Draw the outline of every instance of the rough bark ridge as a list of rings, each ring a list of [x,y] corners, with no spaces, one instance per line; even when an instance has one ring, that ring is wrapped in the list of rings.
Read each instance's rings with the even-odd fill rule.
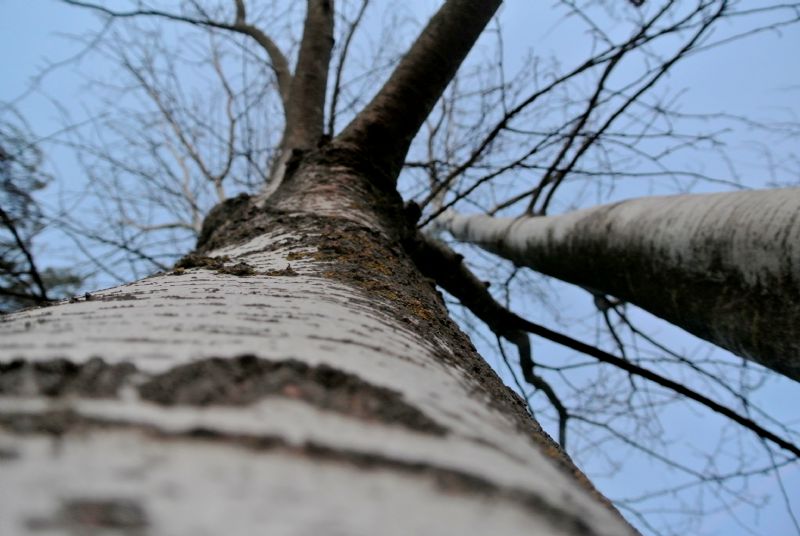
[[[602,294],[608,294],[634,304],[702,338],[796,380],[800,381],[800,202],[800,188],[715,194],[642,198],[551,217],[501,218],[449,214],[439,222],[459,240],[470,241],[524,266]]]
[[[26,311],[3,320],[0,377],[0,438],[7,500],[0,503],[0,533],[26,534],[46,529],[64,532],[118,529],[127,534],[267,533],[420,534],[633,534],[613,510],[601,504],[594,490],[526,414],[522,404],[499,380],[448,317],[434,286],[414,266],[399,243],[408,228],[396,193],[386,193],[324,151],[306,161],[262,209],[243,196],[225,205],[197,252],[183,260],[174,271],[57,306]]]

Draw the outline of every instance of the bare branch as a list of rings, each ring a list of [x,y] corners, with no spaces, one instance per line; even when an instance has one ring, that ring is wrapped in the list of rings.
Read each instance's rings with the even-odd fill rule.
[[[571,415],[553,388],[545,379],[534,372],[534,362],[532,358],[532,352],[528,335],[524,331],[520,330],[519,331],[506,335],[514,338],[509,339],[516,344],[519,350],[520,360],[520,365],[524,379],[532,386],[538,390],[542,391],[558,415],[558,443],[563,449],[567,449],[567,424]]]
[[[599,129],[587,136],[567,166],[552,179],[548,173],[542,181],[541,186],[553,183],[543,203],[537,214],[545,214],[556,190],[565,177],[580,158],[588,149],[630,105],[637,101],[646,92],[661,78],[681,59],[685,57],[708,31],[715,21],[721,17],[727,6],[726,2],[722,2],[717,10],[701,24],[699,28],[687,43],[680,48],[670,59],[663,63],[652,77],[632,94],[625,101],[614,113],[610,115]],[[537,188],[529,206],[528,211],[532,213],[539,194],[543,188]],[[554,167],[560,163],[562,154],[553,165]],[[603,80],[598,85],[598,92],[602,90]]]
[[[222,182],[230,172],[236,155],[235,147],[236,143],[236,135],[237,119],[233,111],[234,106],[235,96],[233,91],[225,76],[220,60],[218,51],[212,47],[212,63],[215,71],[219,78],[226,97],[225,111],[228,122],[228,127],[227,138],[225,146],[225,162],[221,170],[209,177],[215,187],[217,194],[218,202],[224,201],[226,196]]]
[[[186,16],[153,9],[138,9],[126,11],[115,10],[96,4],[80,0],[62,0],[62,2],[75,6],[93,10],[110,17],[119,18],[156,17],[194,25],[232,31],[251,37],[265,50],[270,60],[270,65],[275,73],[280,93],[286,109],[292,80],[291,70],[284,54],[271,38],[260,29],[246,22],[243,2],[237,0],[236,21],[232,24],[206,19],[198,19]]]
[[[234,0],[236,11],[235,19],[235,23],[238,24],[245,23],[246,19],[246,10],[244,0]]]
[[[282,147],[282,151],[290,151],[294,149],[307,150],[314,148],[322,137],[324,126],[324,109],[331,52],[333,45],[333,0],[307,0],[307,10],[297,63],[292,81],[288,103],[285,132]]]
[[[369,0],[362,0],[361,6],[353,21],[349,22],[348,26],[348,30],[338,59],[333,86],[331,101],[329,109],[327,134],[332,137],[334,135],[338,101],[341,89],[343,71],[351,43],[357,29],[369,4]]]
[[[49,301],[46,288],[38,270],[32,254],[25,242],[20,235],[12,218],[0,206],[0,219],[11,234],[20,251],[25,258],[28,265],[28,273],[33,280],[38,290],[38,295],[32,297],[39,302],[45,302]],[[30,298],[32,296],[25,296]]]

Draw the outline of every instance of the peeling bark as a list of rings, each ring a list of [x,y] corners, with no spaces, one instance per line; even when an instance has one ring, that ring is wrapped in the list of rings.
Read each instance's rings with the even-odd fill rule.
[[[634,304],[702,338],[796,380],[800,380],[800,188],[728,193],[641,198],[551,217],[497,218],[486,216],[462,216],[452,213],[441,218],[441,225],[460,240],[475,243],[499,255],[540,272]]]

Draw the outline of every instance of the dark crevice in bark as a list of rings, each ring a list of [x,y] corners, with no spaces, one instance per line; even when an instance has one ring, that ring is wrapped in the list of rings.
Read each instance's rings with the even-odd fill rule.
[[[17,449],[11,447],[5,446],[0,445],[0,464],[6,462],[10,462],[16,460],[20,458],[21,454]]]
[[[78,433],[83,437],[97,429],[135,430],[161,441],[176,441],[197,440],[223,444],[256,451],[271,452],[311,459],[318,463],[344,464],[365,471],[390,471],[427,479],[443,493],[464,496],[479,496],[485,501],[512,502],[538,516],[545,516],[553,525],[563,527],[576,536],[591,536],[598,533],[574,513],[548,503],[543,496],[529,491],[507,486],[503,486],[477,475],[460,470],[417,461],[399,459],[376,453],[337,448],[308,441],[301,444],[290,443],[285,438],[276,436],[260,436],[226,433],[202,427],[184,431],[168,431],[149,425],[135,424],[96,419],[65,412],[45,412],[37,414],[0,413],[0,428],[26,435],[54,434],[60,437],[70,433]]]
[[[57,359],[35,362],[29,362],[17,359],[8,363],[0,363],[0,396],[29,396],[42,395],[50,397],[76,395],[91,398],[106,398],[116,396],[119,390],[137,370],[133,364],[110,365],[98,358],[93,358],[85,363],[77,364],[65,359]]]
[[[192,252],[186,255],[176,262],[171,273],[173,275],[182,275],[187,269],[198,268],[202,268],[215,271],[216,273],[232,275],[243,277],[258,273],[254,267],[244,262],[232,262],[229,256],[223,255],[224,256],[211,257]]]
[[[208,249],[213,249],[213,244],[209,247],[205,247],[211,240],[213,236],[220,234],[220,228],[228,224],[231,220],[238,221],[242,216],[246,215],[251,206],[250,202],[251,196],[243,193],[235,197],[226,200],[212,208],[205,218],[197,241],[196,248],[199,251],[204,251]]]
[[[52,515],[31,517],[25,520],[26,527],[33,531],[65,531],[70,534],[93,534],[108,531],[113,534],[121,536],[144,536],[144,532],[150,524],[148,516],[142,502],[136,499],[124,497],[112,498],[80,497],[67,497],[61,499],[61,504]]]
[[[356,376],[325,365],[311,366],[295,360],[270,361],[250,356],[242,356],[232,359],[208,359],[177,367],[140,385],[139,392],[143,399],[162,405],[193,405],[198,406],[247,405],[269,396],[281,396],[306,402],[321,409],[338,413],[359,419],[400,426],[428,434],[445,435],[446,429],[406,402],[398,392],[368,383]]]
[[[166,406],[237,406],[253,404],[266,397],[277,396],[300,400],[318,408],[362,420],[400,426],[422,433],[444,436],[447,430],[415,407],[404,401],[401,394],[393,390],[371,384],[352,374],[324,365],[313,366],[294,360],[269,361],[251,355],[232,358],[211,358],[176,367],[165,373],[148,377],[131,364],[110,365],[96,357],[80,365],[63,359],[38,362],[15,361],[0,365],[0,396],[38,396],[55,397],[76,396],[90,398],[116,398],[122,386],[134,384],[143,400]]]

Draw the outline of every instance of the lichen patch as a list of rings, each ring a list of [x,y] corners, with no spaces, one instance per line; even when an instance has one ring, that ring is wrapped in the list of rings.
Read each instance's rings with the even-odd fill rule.
[[[231,259],[228,255],[213,257],[196,253],[190,253],[179,260],[175,265],[171,273],[174,275],[183,275],[188,269],[195,268],[202,268],[209,269],[221,274],[226,274],[238,276],[249,276],[257,273],[254,267],[245,262],[238,262],[230,265]]]

